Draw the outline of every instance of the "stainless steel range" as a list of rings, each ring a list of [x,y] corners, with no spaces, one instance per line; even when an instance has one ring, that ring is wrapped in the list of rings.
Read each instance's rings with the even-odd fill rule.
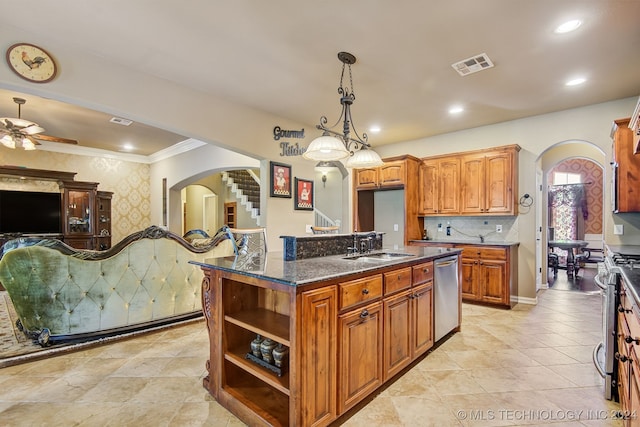
[[[609,400],[613,399],[618,400],[616,384],[617,376],[617,361],[615,357],[616,350],[616,329],[617,309],[619,302],[620,266],[627,266],[633,268],[640,268],[640,253],[617,251],[608,247],[607,254],[602,263],[598,263],[598,273],[595,279],[596,284],[601,288],[602,301],[603,341],[594,348],[593,361],[599,373],[605,380],[605,397]]]

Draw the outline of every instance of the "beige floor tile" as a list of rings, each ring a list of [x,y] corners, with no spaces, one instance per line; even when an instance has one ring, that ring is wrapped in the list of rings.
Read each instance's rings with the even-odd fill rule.
[[[582,426],[623,425],[610,415],[620,406],[604,399],[602,381],[591,364],[592,343],[598,341],[601,333],[599,296],[566,291],[549,290],[538,293],[539,304],[535,306],[517,304],[512,311],[464,303],[462,332],[452,336],[402,377],[397,379],[362,409],[344,422],[344,426],[488,426],[527,425]],[[42,420],[54,418],[62,425],[91,426],[240,426],[245,425],[215,401],[201,385],[210,346],[204,321],[193,323],[44,360],[0,369],[0,424],[11,426],[52,425]],[[567,414],[585,410],[581,419],[542,419],[546,411],[562,411]]]

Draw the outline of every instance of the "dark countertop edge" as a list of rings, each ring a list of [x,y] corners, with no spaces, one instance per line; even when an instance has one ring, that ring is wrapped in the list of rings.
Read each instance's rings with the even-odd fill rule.
[[[636,268],[622,267],[620,269],[621,273],[624,277],[625,282],[628,286],[632,298],[639,315],[640,313],[640,269]]]
[[[416,240],[409,240],[409,242],[423,243],[434,244],[458,244],[478,246],[492,246],[505,247],[518,246],[521,242],[499,242],[491,241],[479,242],[473,241],[453,240],[449,241],[441,240],[430,240],[418,239]]]
[[[239,270],[230,267],[210,264],[206,262],[189,261],[189,263],[203,267],[239,274],[257,279],[266,280],[289,286],[300,286],[346,277],[364,272],[373,272],[384,269],[391,266],[401,266],[404,264],[413,264],[422,261],[433,260],[450,256],[453,254],[460,254],[463,250],[455,248],[442,248],[447,251],[439,254],[422,255],[422,256],[417,255],[409,258],[403,258],[396,261],[391,261],[378,264],[371,264],[371,266],[366,266],[358,265],[363,268],[358,269],[360,270],[341,273],[331,274],[324,276],[318,276],[311,279],[296,281],[290,281],[255,272]],[[328,262],[344,256],[342,255],[334,255],[332,256],[326,256]],[[282,262],[289,263],[303,262],[309,259],[286,261],[283,259]],[[223,257],[232,259],[235,257]],[[313,259],[323,258],[325,257],[318,257]]]
[[[638,255],[640,254],[640,245],[629,245],[621,244],[617,245],[605,243],[606,246],[609,252],[611,252],[615,254]]]

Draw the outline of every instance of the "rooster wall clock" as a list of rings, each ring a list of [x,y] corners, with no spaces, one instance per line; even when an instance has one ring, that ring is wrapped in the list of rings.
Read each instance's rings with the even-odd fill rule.
[[[6,60],[12,70],[20,77],[28,81],[38,83],[45,83],[50,81],[56,76],[57,68],[55,61],[48,52],[37,46],[26,43],[19,43],[11,46],[6,53]]]

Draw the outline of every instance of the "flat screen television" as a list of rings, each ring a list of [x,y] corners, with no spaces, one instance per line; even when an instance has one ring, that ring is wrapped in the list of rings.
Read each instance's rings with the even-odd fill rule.
[[[20,191],[0,190],[0,233],[48,234],[62,232],[61,209],[61,193],[56,193],[34,192]]]

